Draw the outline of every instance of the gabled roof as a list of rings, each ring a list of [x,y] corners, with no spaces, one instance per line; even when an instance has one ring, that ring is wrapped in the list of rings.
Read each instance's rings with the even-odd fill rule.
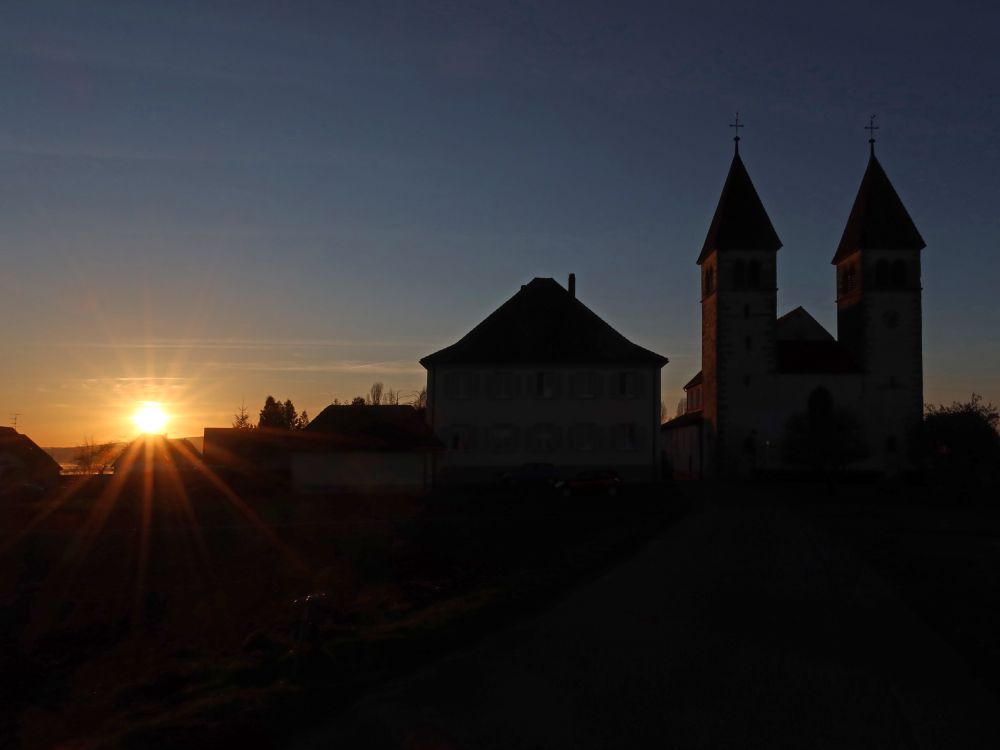
[[[683,390],[687,391],[692,388],[703,383],[703,371],[700,370],[688,383],[683,386]]]
[[[194,469],[200,462],[200,453],[189,440],[183,438],[177,439],[169,439],[162,435],[147,434],[141,435],[126,446],[113,463],[116,473],[151,469],[160,467],[183,471]]]
[[[794,341],[798,340],[815,341],[833,341],[834,337],[817,321],[803,307],[799,306],[778,318],[776,322],[776,339],[780,341]]]
[[[703,411],[699,410],[683,414],[661,424],[660,431],[666,431],[699,424],[703,421]]]
[[[303,431],[306,437],[315,439],[315,450],[385,450],[389,451],[440,448],[444,445],[433,433],[426,420],[425,410],[407,406],[389,405],[381,406],[329,405]]]
[[[535,278],[456,343],[419,360],[424,367],[452,364],[629,364],[661,367],[667,363],[667,358],[630,342],[551,278]]]
[[[699,266],[713,250],[759,250],[776,251],[781,248],[782,244],[768,216],[738,152],[734,157],[700,255],[697,262]]]
[[[836,253],[831,263],[836,264],[859,250],[874,249],[922,250],[925,243],[884,170],[872,151],[869,161]]]
[[[58,463],[45,451],[26,435],[18,432],[12,427],[0,427],[0,452],[15,458],[30,474],[49,474],[59,475],[61,468]]]

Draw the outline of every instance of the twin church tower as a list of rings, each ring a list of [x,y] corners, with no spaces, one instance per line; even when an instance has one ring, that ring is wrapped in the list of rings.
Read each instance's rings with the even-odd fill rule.
[[[777,317],[776,256],[782,245],[741,158],[737,136],[735,153],[698,262],[700,268],[702,320],[702,370],[686,385],[688,417],[664,425],[664,448],[675,473],[708,476],[784,467],[797,458],[894,471],[904,467],[907,430],[923,417],[920,252],[926,245],[875,154],[873,138],[868,164],[841,239],[832,260],[836,272],[837,336],[833,337],[802,307]]]

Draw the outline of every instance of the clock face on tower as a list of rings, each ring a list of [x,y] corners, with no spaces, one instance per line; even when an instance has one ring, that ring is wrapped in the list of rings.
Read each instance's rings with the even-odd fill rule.
[[[886,327],[893,329],[898,326],[900,317],[898,312],[891,310],[884,313],[883,317]]]

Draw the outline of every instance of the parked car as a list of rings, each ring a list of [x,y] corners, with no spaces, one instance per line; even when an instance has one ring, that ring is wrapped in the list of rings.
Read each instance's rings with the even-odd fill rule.
[[[501,477],[501,482],[509,486],[514,487],[542,489],[554,488],[559,482],[559,477],[554,465],[547,463],[527,463],[517,468],[505,473]]]
[[[576,494],[583,495],[600,494],[617,495],[622,481],[615,471],[607,470],[589,470],[579,473],[574,477],[558,484],[559,489],[567,496]]]

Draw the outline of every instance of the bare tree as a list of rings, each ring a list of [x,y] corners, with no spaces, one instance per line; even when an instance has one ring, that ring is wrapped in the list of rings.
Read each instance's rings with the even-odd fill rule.
[[[400,391],[391,388],[387,388],[383,398],[384,405],[398,405],[400,401]]]
[[[84,440],[76,449],[74,460],[78,473],[89,474],[102,474],[109,470],[115,458],[116,449],[118,444],[112,441],[97,444],[92,437]]]
[[[685,414],[687,410],[687,403],[686,398],[681,398],[678,402],[676,410],[675,417],[679,417]]]
[[[377,406],[381,405],[384,391],[384,384],[380,381],[376,381],[371,385],[368,396],[368,403],[373,406]]]
[[[426,386],[418,392],[416,399],[414,403],[414,407],[418,409],[427,409],[427,395]]]

